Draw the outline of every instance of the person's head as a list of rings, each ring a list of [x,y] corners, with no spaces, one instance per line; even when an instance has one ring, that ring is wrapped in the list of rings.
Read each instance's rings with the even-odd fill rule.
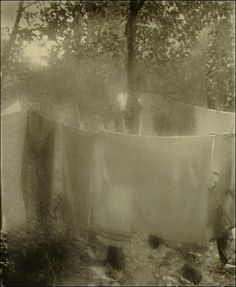
[[[138,98],[138,101],[140,105],[143,110],[149,110],[153,107],[154,103],[153,96],[151,93],[141,93]]]

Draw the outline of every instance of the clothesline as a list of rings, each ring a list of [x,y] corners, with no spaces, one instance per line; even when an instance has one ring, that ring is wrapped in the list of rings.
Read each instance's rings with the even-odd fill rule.
[[[160,184],[159,184],[161,200],[165,203],[165,186],[163,181],[167,175],[172,179],[171,187],[176,193],[183,194],[183,187],[189,190],[194,190],[196,184],[202,184],[202,177],[193,169],[202,170],[201,162],[207,162],[206,155],[208,151],[204,152],[203,160],[197,165],[202,149],[211,148],[211,139],[216,139],[218,135],[222,137],[222,143],[217,153],[223,158],[218,162],[224,162],[228,157],[232,160],[234,156],[225,156],[228,146],[234,146],[234,140],[228,136],[235,136],[235,133],[228,133],[227,120],[222,133],[210,132],[210,126],[206,134],[177,136],[139,135],[113,131],[101,128],[96,131],[88,131],[81,129],[77,126],[65,125],[55,119],[45,120],[45,114],[43,118],[39,117],[44,123],[41,133],[45,138],[43,131],[50,122],[54,122],[63,129],[62,138],[55,139],[55,143],[60,144],[63,140],[65,148],[61,162],[67,172],[59,178],[66,177],[67,187],[62,186],[63,193],[68,188],[68,203],[73,211],[71,216],[75,218],[87,218],[89,208],[83,213],[83,207],[87,206],[90,199],[87,197],[90,191],[90,180],[87,174],[96,167],[92,164],[93,149],[97,148],[100,136],[105,143],[104,153],[101,157],[106,160],[105,167],[111,165],[108,169],[110,176],[108,183],[112,185],[112,193],[108,189],[106,195],[100,197],[110,201],[107,207],[107,212],[113,214],[114,205],[117,213],[117,226],[124,231],[129,230],[126,224],[126,213],[130,211],[129,204],[133,204],[132,186],[140,192],[149,190],[155,196],[157,183],[155,172],[159,173]],[[24,145],[25,132],[27,117],[26,111],[20,111],[3,116],[3,179],[3,209],[9,228],[19,225],[25,221],[25,212],[24,203],[21,192],[21,174]],[[177,191],[175,180],[184,175],[183,184]],[[186,187],[185,177],[190,177],[193,188]],[[34,132],[41,144],[41,140],[38,135],[37,120]],[[150,201],[152,205],[152,199],[143,197],[143,200]],[[164,165],[165,173],[161,170],[159,165]],[[222,172],[228,177],[227,172],[222,167]],[[112,219],[106,227],[113,226]],[[123,223],[119,223],[121,211]],[[186,162],[185,152],[190,157]],[[103,223],[103,216],[107,217],[101,213],[100,218]],[[228,121],[231,127],[232,116]],[[134,185],[137,178],[139,186]],[[172,174],[168,175],[172,166]],[[84,204],[80,201],[84,197]],[[120,209],[119,200],[123,208]],[[215,147],[219,146],[216,140]],[[76,190],[81,190],[80,195]],[[68,214],[68,222],[71,220]],[[203,144],[201,149],[198,145]],[[97,160],[98,165],[102,162]],[[79,206],[82,208],[77,212]],[[196,155],[198,149],[199,155]],[[120,184],[112,184],[115,182]]]
[[[213,135],[217,135],[230,136],[234,136],[235,138],[235,133],[221,133],[211,132],[210,135],[215,136]]]
[[[200,106],[188,103],[183,102],[175,99],[171,97],[167,98],[168,101],[168,99],[170,100],[177,103],[181,105],[189,106],[190,107],[202,109],[206,110],[219,112],[232,114],[233,113],[235,114],[235,110],[234,112],[225,111],[221,110],[212,109],[205,107]]]
[[[235,114],[235,110],[234,112],[220,110],[212,109],[209,108],[196,105],[187,103],[180,101],[177,100],[172,98],[169,98],[166,100],[170,99],[172,101],[177,103],[181,105],[188,106],[194,108],[206,110],[216,112],[228,114]],[[36,110],[41,113],[42,111],[42,109],[40,109],[38,104],[36,103],[31,103],[30,105],[32,109]],[[48,104],[44,106],[46,107],[47,113],[50,108],[51,110],[51,107],[59,107],[62,105],[58,104]],[[5,111],[1,111],[1,114],[4,115],[5,115]],[[28,109],[24,104],[23,109]],[[61,104],[64,106],[65,106],[65,103]],[[19,106],[18,108],[18,112],[20,110]]]
[[[177,138],[203,138],[208,136],[206,135],[185,135],[175,136],[177,135],[171,136],[167,136],[149,135],[142,135],[127,133],[117,131],[109,130],[103,128],[99,128],[98,131],[97,131],[93,133],[97,134],[100,132],[109,133],[113,134],[124,135],[132,137],[136,137],[153,138],[172,138],[170,139]],[[235,136],[235,133],[222,133],[210,132],[209,135],[210,136],[220,135],[229,136]]]

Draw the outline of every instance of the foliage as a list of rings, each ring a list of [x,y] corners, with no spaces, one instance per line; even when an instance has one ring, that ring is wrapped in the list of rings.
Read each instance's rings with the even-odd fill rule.
[[[155,65],[164,66],[170,61],[174,61],[176,65],[180,63],[182,59],[191,52],[192,46],[195,42],[197,37],[203,28],[218,21],[218,18],[226,18],[230,17],[232,8],[230,4],[231,3],[215,1],[213,2],[207,1],[146,1],[139,15],[140,21],[137,32],[140,37],[136,37],[139,41],[138,50],[140,57],[148,62],[153,61]]]
[[[130,1],[115,2],[110,0],[92,1],[76,0],[78,1],[31,1],[30,6],[26,3],[22,14],[28,24],[26,28],[19,27],[15,43],[15,53],[11,55],[12,61],[10,78],[21,78],[23,69],[27,66],[28,74],[32,73],[31,77],[32,85],[26,80],[21,82],[21,87],[29,94],[39,97],[49,96],[53,99],[74,100],[87,107],[89,111],[98,110],[103,106],[108,110],[115,93],[125,90],[127,83],[126,77],[127,51],[127,26],[130,15]],[[232,69],[233,53],[231,45],[229,45],[229,34],[232,29],[230,22],[233,8],[233,4],[227,1],[150,1],[146,0],[137,15],[134,41],[135,55],[134,79],[137,92],[147,89],[156,90],[165,89],[164,93],[167,98],[173,95],[169,90],[170,83],[174,83],[171,91],[175,90],[176,97],[188,102],[195,102],[198,94],[204,94],[204,99],[199,99],[200,104],[206,102],[206,98],[212,99],[214,95],[225,98],[220,100],[232,107]],[[54,43],[48,68],[40,71],[29,65],[19,57],[19,50],[24,44],[44,37]],[[209,45],[207,53],[204,46],[201,52],[195,55],[197,37],[207,27],[215,27],[209,34]],[[194,82],[198,82],[198,88],[194,87]],[[150,74],[154,80],[149,81]],[[175,83],[179,86],[177,93]],[[3,75],[7,71],[3,67]],[[208,65],[203,65],[205,60]],[[207,81],[203,78],[207,75]],[[46,79],[50,79],[50,85]],[[228,94],[230,99],[226,100]],[[93,96],[96,90],[97,95]],[[95,105],[90,105],[93,101]]]
[[[207,65],[207,88],[206,86],[207,93],[208,105],[212,108],[230,109],[234,109],[234,105],[233,101],[234,95],[234,63],[233,46],[232,48],[233,41],[232,28],[232,24],[227,18],[222,20],[216,25],[214,27],[210,33],[209,32],[210,42],[208,48],[207,62],[206,67]]]
[[[29,67],[21,81],[18,81],[15,85],[20,92],[30,101],[44,101],[52,104],[69,103],[76,103],[80,108],[81,113],[86,115],[93,114],[103,118],[103,119],[112,117],[113,112],[112,107],[114,105],[115,99],[114,95],[116,95],[124,89],[124,85],[125,80],[121,73],[122,67],[116,62],[101,56],[98,58],[87,58],[79,59],[72,55],[64,59],[58,59],[49,66],[31,70]]]
[[[60,278],[67,274],[64,272],[73,272],[73,268],[75,268],[75,261],[73,260],[73,256],[83,254],[84,247],[83,242],[78,242],[74,235],[57,228],[46,234],[37,226],[31,227],[26,227],[16,231],[8,233],[8,262],[9,260],[8,268],[4,270],[3,279],[3,283],[8,286],[15,286],[19,285],[24,286],[33,286],[31,285],[42,286],[60,283]]]
[[[136,57],[149,65],[160,66],[165,66],[168,62],[175,60],[176,63],[180,63],[181,59],[191,52],[192,45],[195,41],[198,34],[205,26],[214,23],[218,23],[220,19],[227,19],[231,16],[232,6],[229,2],[213,1],[215,2],[205,1],[145,1],[138,15],[136,33]],[[126,43],[125,32],[125,23],[129,14],[129,1],[116,2],[108,0],[100,1],[54,1],[40,10],[39,17],[40,21],[32,29],[37,29],[41,36],[46,35],[51,39],[64,42],[64,50],[69,49],[81,58],[85,55],[90,56],[94,53],[98,54],[106,52],[113,52],[113,54],[122,56],[126,52],[124,48]]]
[[[1,243],[0,247],[1,257],[0,261],[1,275],[1,281],[2,283],[2,279],[3,275],[6,271],[8,267],[9,263],[8,258],[7,241],[7,236],[1,229],[1,236],[0,241],[1,239],[0,245]]]
[[[167,98],[186,103],[215,109],[218,102],[218,108],[225,110],[234,111],[234,85],[233,81],[234,57],[232,45],[233,41],[232,28],[232,23],[227,20],[227,25],[222,23],[212,25],[202,30],[191,50],[191,53],[177,66],[168,63],[163,69],[163,73],[159,75],[153,72],[147,73],[146,81],[142,87],[143,90],[150,90],[158,93]],[[216,34],[216,29],[219,29],[219,25],[221,28],[221,32]]]

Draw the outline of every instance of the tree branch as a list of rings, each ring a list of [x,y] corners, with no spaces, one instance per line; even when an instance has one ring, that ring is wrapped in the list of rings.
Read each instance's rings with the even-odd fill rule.
[[[138,12],[142,7],[145,1],[146,0],[139,0],[139,2],[137,2],[136,9],[136,13],[138,13]]]
[[[14,26],[12,32],[10,36],[10,38],[6,46],[5,51],[6,51],[4,56],[2,57],[6,58],[7,63],[8,63],[10,54],[18,33],[19,25],[23,10],[25,9],[23,7],[24,1],[20,1],[19,4],[15,21]]]
[[[24,6],[23,9],[24,10],[25,10],[29,7],[35,4],[35,2],[31,2],[33,3],[29,3],[29,4]]]
[[[14,78],[6,81],[4,82],[3,80],[2,84],[2,88],[4,88],[4,86],[12,82],[24,80],[28,78],[28,79],[32,77],[32,75],[30,74],[24,74],[26,75],[22,75],[24,76],[19,78]]]

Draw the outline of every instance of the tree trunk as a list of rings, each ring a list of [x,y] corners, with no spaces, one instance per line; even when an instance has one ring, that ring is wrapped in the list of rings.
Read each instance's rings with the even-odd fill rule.
[[[137,133],[139,128],[140,108],[138,101],[136,92],[135,73],[135,44],[136,22],[138,12],[141,8],[145,0],[130,0],[129,5],[129,11],[130,11],[126,26],[125,32],[127,39],[127,70],[128,92],[128,96],[126,108],[125,113],[125,121],[127,129],[130,133]],[[106,261],[115,269],[120,271],[120,270],[124,269],[125,265],[123,250],[114,246],[108,246],[107,257]]]
[[[126,109],[125,114],[125,120],[127,128],[130,133],[137,133],[139,128],[140,108],[137,97],[137,92],[135,78],[135,52],[136,24],[138,12],[141,8],[145,0],[130,0],[129,7],[129,15],[126,26],[127,48],[127,70],[128,92],[128,96]]]

